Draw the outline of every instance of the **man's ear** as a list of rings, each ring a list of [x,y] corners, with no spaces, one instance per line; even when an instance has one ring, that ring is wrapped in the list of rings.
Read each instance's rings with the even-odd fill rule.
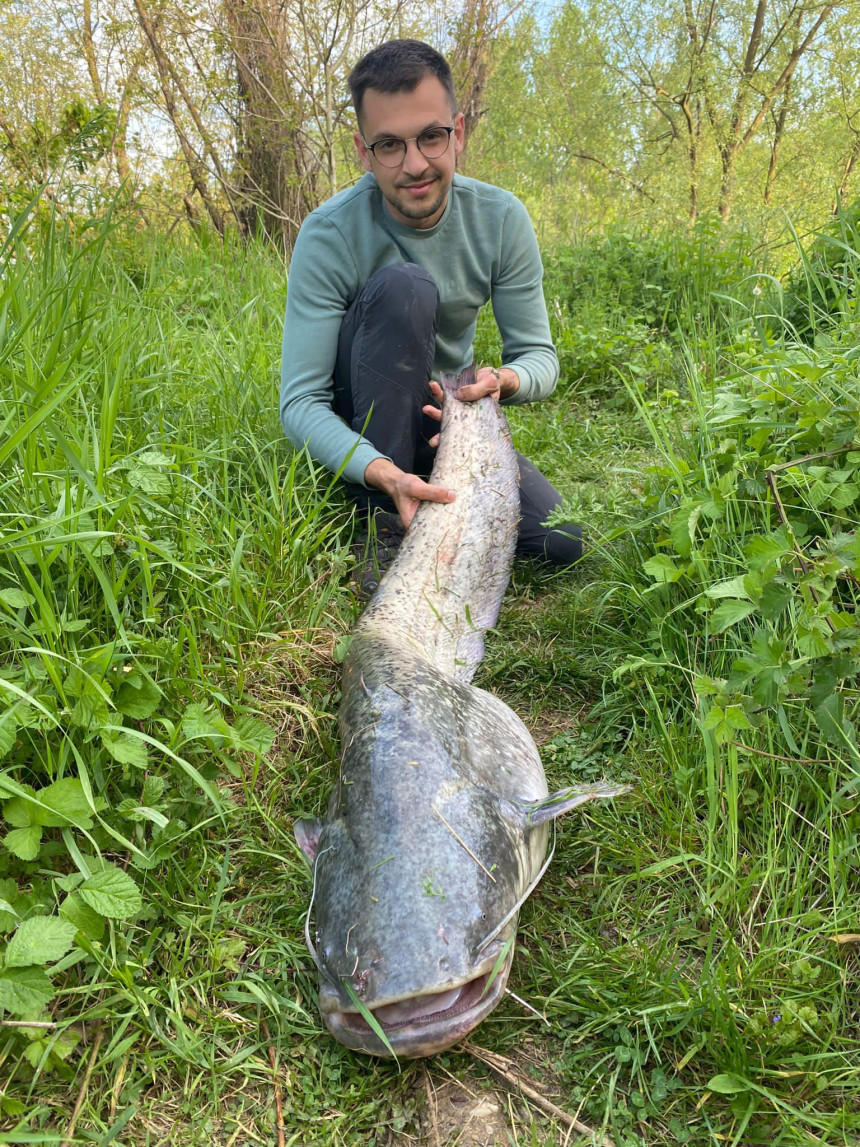
[[[361,165],[368,172],[372,171],[371,154],[365,145],[363,137],[360,132],[355,132],[353,138]]]
[[[456,158],[462,151],[464,146],[465,130],[465,120],[463,114],[458,112],[454,119],[454,153]]]

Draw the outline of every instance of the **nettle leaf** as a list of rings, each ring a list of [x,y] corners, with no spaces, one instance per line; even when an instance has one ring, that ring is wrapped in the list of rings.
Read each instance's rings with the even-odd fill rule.
[[[18,588],[7,588],[0,591],[0,600],[8,606],[13,609],[27,608],[35,604],[36,600],[32,595]]]
[[[124,679],[116,695],[115,702],[119,712],[134,719],[139,720],[147,718],[153,714],[158,707],[162,694],[158,687],[140,672],[136,670]]]
[[[163,467],[172,465],[173,459],[169,456],[158,450],[150,450],[142,452],[136,456],[136,461],[141,464],[147,466]]]
[[[30,918],[21,922],[10,939],[6,950],[5,961],[7,967],[21,967],[39,964],[52,963],[62,958],[72,948],[76,929],[73,923],[56,917],[40,916]]]
[[[122,764],[129,765],[142,769],[146,769],[150,763],[146,743],[130,733],[118,732],[115,737],[102,736],[103,745],[113,759]]]
[[[720,633],[747,617],[756,610],[756,605],[750,601],[732,600],[726,600],[716,608],[711,616],[711,632]]]
[[[30,1016],[39,1012],[53,998],[55,991],[48,977],[42,969],[35,967],[6,967],[0,971],[0,1008],[13,1014]]]
[[[109,712],[106,700],[100,695],[94,695],[87,693],[80,697],[71,712],[70,717],[72,724],[88,730],[108,724],[109,720]]]
[[[96,941],[100,940],[104,934],[106,926],[104,916],[83,901],[78,893],[72,892],[65,899],[60,907],[59,912],[62,917],[73,925],[76,930],[82,932],[88,939]]]
[[[16,828],[7,833],[2,842],[7,850],[20,859],[26,861],[34,860],[38,855],[41,843],[42,833],[41,826],[34,825],[24,828]]]
[[[669,555],[659,554],[647,560],[643,565],[644,571],[658,584],[670,584],[680,579],[685,573],[684,569],[678,567]]]
[[[78,894],[84,902],[103,916],[121,919],[129,917],[139,912],[142,906],[142,899],[137,884],[129,875],[113,865],[107,865],[100,871],[95,873],[81,884]]]
[[[274,743],[275,731],[263,721],[249,715],[242,715],[237,719],[232,727],[234,746],[239,749],[254,752],[260,755],[267,753]]]

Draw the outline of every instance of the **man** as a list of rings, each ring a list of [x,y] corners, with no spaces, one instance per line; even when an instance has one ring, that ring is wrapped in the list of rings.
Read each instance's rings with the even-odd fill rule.
[[[467,402],[489,395],[506,404],[543,399],[554,390],[559,374],[541,287],[542,268],[534,232],[524,207],[511,193],[455,174],[456,159],[464,144],[464,118],[457,111],[450,68],[439,52],[416,40],[398,40],[376,47],[358,63],[348,78],[359,127],[353,138],[365,176],[306,217],[297,239],[290,266],[282,358],[281,421],[289,439],[346,480],[349,495],[374,518],[378,549],[375,563],[366,563],[361,576],[362,590],[371,593],[421,501],[451,502],[457,492],[428,483],[437,437],[441,388],[430,380],[433,371],[460,371],[471,364],[478,309],[490,298],[503,341],[503,366],[479,366],[476,382],[458,393]],[[542,524],[561,502],[556,491],[528,460],[520,456],[521,521],[517,552],[565,566],[581,557],[581,530],[572,524],[550,529]]]

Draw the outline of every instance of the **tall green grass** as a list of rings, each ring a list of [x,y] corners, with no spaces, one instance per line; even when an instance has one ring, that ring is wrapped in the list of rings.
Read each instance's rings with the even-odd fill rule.
[[[282,285],[277,266],[238,248],[219,251],[120,242],[108,221],[74,238],[59,225],[29,225],[23,219],[0,253],[0,747],[4,832],[0,864],[0,925],[8,940],[0,983],[0,1006],[17,1024],[0,1028],[3,1058],[12,1081],[61,1071],[90,1022],[111,1024],[111,1047],[123,1032],[160,1030],[152,1008],[172,1007],[146,986],[148,957],[182,895],[183,873],[216,833],[226,866],[231,829],[276,738],[246,686],[250,666],[259,675],[262,649],[285,660],[279,690],[284,725],[298,746],[313,732],[318,713],[301,690],[313,674],[283,651],[324,646],[343,592],[337,573],[345,569],[349,519],[331,486],[300,454],[288,454],[274,413]]]
[[[290,835],[293,816],[323,809],[336,773],[337,643],[357,611],[345,586],[351,516],[329,479],[285,446],[275,412],[285,269],[264,251],[138,235],[108,221],[77,233],[23,219],[0,257],[0,926],[1,1135],[11,1141],[63,1142],[79,1143],[273,1144],[277,1086],[288,1144],[434,1142],[428,1090],[454,1076],[478,1102],[493,1079],[463,1050],[398,1069],[350,1054],[323,1034],[315,1010],[315,975],[302,938],[310,881]],[[624,1145],[853,1143],[858,1135],[857,934],[856,666],[858,357],[849,326],[834,313],[825,340],[803,344],[759,284],[764,265],[702,230],[686,237],[620,237],[546,260],[550,317],[567,365],[555,399],[509,412],[518,446],[544,468],[586,530],[589,554],[575,572],[518,568],[481,676],[530,722],[554,787],[603,775],[636,782],[635,795],[564,821],[549,874],[523,910],[511,987],[543,1020],[511,996],[476,1032],[476,1042],[507,1055],[562,1108]],[[506,1121],[512,1143],[576,1143],[562,1124],[512,1099]],[[500,349],[485,317],[477,353],[489,359]]]

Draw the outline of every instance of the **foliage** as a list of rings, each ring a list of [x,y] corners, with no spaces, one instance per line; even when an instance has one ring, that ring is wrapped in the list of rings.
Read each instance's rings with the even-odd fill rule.
[[[819,331],[825,334],[842,325],[857,323],[858,273],[860,266],[860,201],[840,208],[832,221],[818,232],[808,251],[800,247],[798,264],[788,276],[782,299],[774,300],[791,331],[806,341],[812,341]]]
[[[271,748],[276,733],[242,694],[243,646],[281,628],[314,626],[337,586],[303,597],[316,579],[321,546],[331,547],[329,501],[298,454],[283,466],[280,435],[273,424],[249,449],[242,439],[264,400],[247,382],[258,369],[271,384],[273,373],[253,332],[264,316],[255,304],[207,291],[202,273],[217,273],[208,261],[147,254],[135,287],[105,225],[76,242],[60,223],[42,227],[16,219],[0,260],[0,463],[4,477],[0,486],[0,816],[5,827],[0,855],[0,926],[8,939],[0,973],[0,1011],[38,1026],[11,1029],[23,1059],[42,1073],[72,1053],[75,1041],[64,1036],[75,1016],[65,1014],[58,1038],[34,1039],[56,997],[101,991],[118,975],[132,992],[140,970],[124,948],[123,931],[159,914],[158,874],[172,862],[179,846],[217,824],[224,833],[236,809],[226,785],[242,786]],[[221,666],[211,678],[200,671],[204,660]],[[214,315],[212,340],[201,333]]]
[[[302,941],[311,877],[290,836],[294,817],[323,809],[336,775],[337,645],[357,613],[347,589],[349,512],[305,458],[286,448],[275,413],[284,269],[270,251],[214,243],[204,230],[190,244],[108,224],[66,229],[22,220],[5,252],[0,290],[0,627],[0,1030],[5,1066],[0,1135],[14,1142],[272,1143],[277,1078],[287,1142],[337,1146],[426,1137],[433,1120],[425,1094],[452,1076],[482,1099],[493,1078],[462,1048],[422,1065],[361,1061],[324,1035],[315,1012],[315,971]],[[564,496],[559,512],[584,523],[588,554],[576,570],[556,574],[518,563],[480,678],[521,714],[540,741],[551,786],[605,776],[634,781],[635,793],[563,821],[547,876],[522,909],[509,995],[473,1038],[549,1088],[553,1102],[621,1145],[849,1143],[858,1135],[856,702],[857,349],[851,326],[834,322],[811,346],[797,341],[758,289],[766,281],[744,247],[626,230],[547,257],[546,294],[569,373],[551,401],[507,410],[518,447],[547,473]],[[506,1117],[510,1138],[535,1144],[562,1141],[570,1128],[521,1104]],[[482,315],[478,354],[497,355],[493,325]]]

